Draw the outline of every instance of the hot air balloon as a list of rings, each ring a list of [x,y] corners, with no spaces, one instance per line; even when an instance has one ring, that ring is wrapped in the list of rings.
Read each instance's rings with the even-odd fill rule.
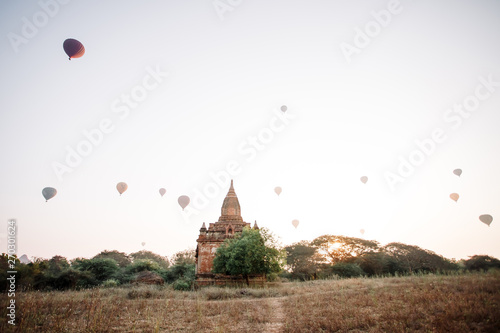
[[[360,179],[363,184],[366,184],[368,180],[368,177],[364,176],[363,175]]]
[[[160,188],[159,191],[160,195],[163,197],[166,192],[166,189],[164,188]]]
[[[279,196],[281,194],[282,190],[282,188],[280,187],[276,187],[274,190],[277,195]]]
[[[280,108],[282,112],[286,112],[287,110],[287,106],[286,105],[282,105],[284,106],[280,106],[282,107]]]
[[[189,196],[183,195],[178,198],[178,202],[179,204],[182,208],[184,211],[184,209],[190,202],[190,198],[188,197]]]
[[[292,225],[296,228],[297,228],[299,224],[299,220],[295,219],[292,221]]]
[[[46,202],[50,199],[54,197],[57,193],[57,190],[55,188],[49,187],[47,187],[42,190],[42,194],[46,200]]]
[[[143,242],[140,244],[144,247],[146,243],[144,242]]]
[[[128,188],[128,185],[124,182],[119,182],[121,183],[118,183],[116,187],[118,191],[120,193],[120,197]]]
[[[364,229],[360,229],[360,232],[363,236],[365,232],[365,230]]]
[[[458,201],[459,197],[460,196],[456,193],[452,193],[451,195],[450,193],[450,198],[456,202]]]
[[[77,40],[73,39],[69,38],[71,39],[66,39],[63,44],[63,46],[64,50],[69,57],[69,61],[73,58],[79,58],[83,56],[85,52],[85,49],[82,43]]]
[[[479,217],[480,221],[488,225],[489,227],[493,220],[493,218],[492,216],[488,214],[483,214],[485,215],[480,215]]]
[[[459,177],[461,176],[462,172],[462,170],[460,169],[456,169],[452,172]]]

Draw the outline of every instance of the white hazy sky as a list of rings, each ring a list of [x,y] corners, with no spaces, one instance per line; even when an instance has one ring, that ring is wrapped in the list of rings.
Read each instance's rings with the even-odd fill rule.
[[[244,220],[272,230],[286,244],[327,234],[363,237],[385,244],[394,241],[417,245],[454,259],[476,254],[500,255],[500,1],[349,1],[325,0],[227,1],[69,1],[44,0],[0,2],[0,222],[0,251],[6,252],[7,219],[18,219],[18,254],[49,258],[57,254],[69,257],[90,257],[105,249],[132,252],[145,248],[165,256],[195,246],[201,222],[216,222],[229,182],[221,176],[222,186],[215,185],[210,173],[222,175],[231,163],[238,165],[233,176]],[[68,150],[86,146],[84,131],[92,132],[104,120],[111,128],[81,161],[58,177],[53,166],[66,164]],[[80,39],[87,51],[83,57],[69,61],[61,46],[66,38]],[[419,165],[391,188],[386,174],[397,174],[402,160],[412,157]],[[437,129],[444,137],[427,156],[419,153],[415,141],[429,140]],[[41,195],[43,187],[55,187],[59,193],[47,203]],[[464,116],[446,111],[465,102],[472,111]],[[176,200],[181,195],[189,195],[193,201],[183,213]],[[480,214],[491,214],[494,219],[490,227],[478,220]],[[130,187],[120,198],[115,187],[122,180]],[[461,194],[457,204],[448,197],[453,191]],[[347,43],[359,50],[346,57]],[[131,108],[121,99],[133,93]],[[277,185],[284,189],[279,198],[273,191]],[[458,167],[464,171],[460,178],[451,172]],[[364,185],[358,179],[365,174],[370,180]],[[301,221],[296,230],[290,222],[294,219]],[[163,186],[167,191],[163,198],[157,191]],[[150,72],[163,72],[155,81]],[[280,111],[282,104],[289,107],[285,114]],[[151,90],[141,88],[145,79]],[[374,19],[378,12],[383,26]],[[368,28],[369,37],[359,37]],[[206,203],[199,193],[208,193]]]

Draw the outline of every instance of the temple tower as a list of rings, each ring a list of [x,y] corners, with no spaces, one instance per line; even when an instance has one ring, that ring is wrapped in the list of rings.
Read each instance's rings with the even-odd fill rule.
[[[221,214],[217,222],[210,223],[207,229],[205,222],[203,222],[197,242],[196,257],[196,276],[198,285],[206,285],[215,283],[215,274],[212,273],[213,261],[217,248],[228,238],[234,237],[234,235],[242,231],[244,227],[251,227],[251,224],[243,221],[241,214],[241,210],[238,198],[233,187],[233,180],[231,180],[230,188],[223,202],[221,209]],[[258,228],[256,222],[253,228]],[[218,282],[222,283],[222,279]]]

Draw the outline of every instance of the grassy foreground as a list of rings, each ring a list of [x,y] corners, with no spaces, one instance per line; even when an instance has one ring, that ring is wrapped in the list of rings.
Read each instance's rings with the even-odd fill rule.
[[[168,287],[142,286],[58,292],[26,292],[16,294],[16,327],[7,324],[7,294],[0,294],[1,313],[0,332],[336,332],[500,332],[500,272],[483,273],[458,275],[433,275],[364,279],[330,280],[275,284],[271,287],[262,289],[251,289],[207,288],[194,292],[175,291]]]

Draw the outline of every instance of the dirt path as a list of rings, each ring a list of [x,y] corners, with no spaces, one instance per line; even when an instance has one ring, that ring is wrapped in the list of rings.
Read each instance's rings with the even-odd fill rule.
[[[284,315],[282,304],[280,298],[269,298],[270,305],[272,310],[271,321],[267,323],[264,329],[264,333],[278,333],[283,331]]]

